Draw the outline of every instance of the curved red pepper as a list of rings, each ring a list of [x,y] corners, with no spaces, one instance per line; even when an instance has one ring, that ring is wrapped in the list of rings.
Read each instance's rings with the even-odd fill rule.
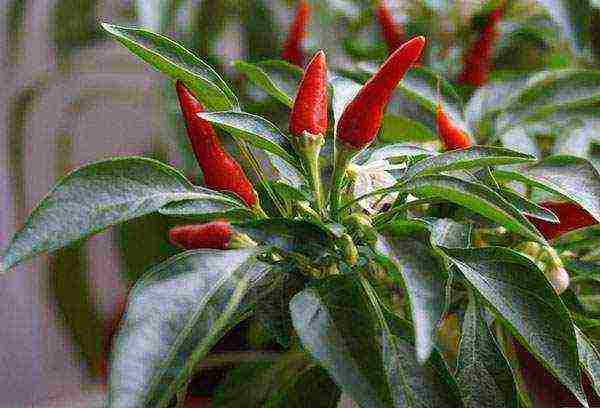
[[[206,186],[215,190],[232,192],[240,196],[250,208],[257,203],[257,195],[241,167],[223,148],[211,124],[196,115],[204,110],[202,105],[182,83],[178,80],[176,87],[180,105],[184,116],[188,135],[190,140],[197,160],[202,170]]]
[[[319,51],[313,58],[306,68],[303,79],[300,83],[298,90],[290,116],[289,127],[292,134],[296,136],[300,135],[305,131],[314,135],[324,135],[327,129],[328,122],[327,97],[327,72],[325,52]]]
[[[395,22],[391,12],[383,0],[379,2],[379,3],[376,9],[376,15],[381,29],[381,33],[387,45],[390,52],[392,52],[402,45],[403,31],[401,26]]]
[[[233,231],[229,222],[225,221],[215,221],[203,224],[185,225],[174,227],[169,231],[169,240],[174,244],[189,250],[194,249],[208,248],[215,249],[227,249],[231,240],[233,235]]]
[[[303,66],[304,56],[302,49],[302,42],[306,36],[306,32],[310,17],[310,5],[304,0],[300,0],[297,7],[295,17],[283,46],[282,57],[285,60],[293,64]]]
[[[459,77],[459,82],[477,87],[482,85],[487,81],[491,66],[493,46],[498,34],[497,29],[503,14],[504,9],[504,5],[493,10],[489,15],[486,23],[472,47],[466,55],[463,70]]]
[[[560,221],[558,224],[545,221],[532,217],[528,217],[530,220],[546,239],[551,240],[561,235],[570,231],[588,226],[594,225],[598,223],[589,213],[577,204],[569,202],[544,202],[539,205],[554,212]]]
[[[460,149],[470,147],[471,145],[471,141],[467,134],[452,122],[451,120],[439,104],[436,110],[436,122],[439,136],[443,144],[445,151]]]
[[[381,125],[385,109],[396,87],[410,67],[420,56],[425,44],[425,37],[419,36],[408,41],[399,48],[383,63],[379,69],[365,84],[345,109],[338,123],[336,135],[343,145],[356,149],[361,149],[367,146],[374,140]]]

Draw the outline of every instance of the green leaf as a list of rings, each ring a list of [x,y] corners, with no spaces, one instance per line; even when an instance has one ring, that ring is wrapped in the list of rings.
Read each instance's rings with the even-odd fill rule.
[[[233,206],[229,203],[216,201],[209,201],[205,199],[187,199],[165,205],[157,211],[163,215],[175,217],[189,218],[198,221],[209,221],[217,219],[225,219],[235,221],[245,220],[255,218],[256,214],[247,207]]]
[[[403,176],[403,180],[409,180],[419,175],[430,174],[447,171],[462,170],[477,167],[492,166],[530,162],[536,159],[528,155],[503,148],[483,146],[474,146],[469,148],[447,152],[422,160],[411,166]]]
[[[164,36],[142,29],[125,27],[103,23],[102,27],[118,41],[136,55],[159,71],[175,79],[183,81],[208,109],[215,110],[239,109],[239,104],[236,96],[218,74],[207,64],[183,46]]]
[[[5,271],[14,265],[34,255],[44,251],[52,251],[122,222],[151,213],[170,203],[187,199],[200,200],[217,205],[227,205],[231,208],[244,206],[237,200],[211,190],[192,186],[178,170],[154,160],[140,157],[124,157],[89,164],[74,171],[62,178],[32,212],[19,232],[15,235],[8,248],[2,255],[0,270]]]
[[[554,223],[558,223],[560,221],[553,212],[518,194],[512,190],[507,188],[501,187],[499,194],[523,214],[528,215],[543,220]]]
[[[298,161],[290,142],[286,135],[279,130],[274,124],[259,116],[243,112],[231,111],[224,112],[208,112],[199,114],[200,117],[228,131],[234,131],[235,136],[239,137],[256,147],[276,155],[288,163],[298,167]]]
[[[520,167],[517,171],[495,170],[494,174],[497,178],[519,181],[536,187],[578,203],[596,219],[600,222],[600,172],[586,159],[570,156],[552,156],[532,165]]]
[[[553,242],[553,246],[558,249],[576,251],[584,249],[595,249],[600,247],[600,224],[596,224],[591,226],[585,227],[570,231],[557,237]]]
[[[424,364],[417,362],[411,338],[395,327],[391,330],[381,316],[381,309],[370,302],[359,282],[351,276],[338,276],[322,282],[318,285],[304,290],[293,298],[290,305],[294,326],[304,346],[327,371],[344,392],[351,396],[354,401],[362,407],[460,407],[455,388],[447,382],[446,372],[438,357]]]
[[[236,61],[233,65],[237,70],[245,75],[249,80],[262,89],[269,95],[278,100],[285,105],[291,108],[293,105],[297,83],[302,76],[302,72],[299,68],[281,61],[267,61],[257,64],[253,64],[242,61]],[[272,78],[269,71],[276,76]]]
[[[418,361],[423,362],[428,359],[434,347],[434,339],[435,329],[444,312],[445,288],[447,273],[443,258],[432,248],[414,237],[415,232],[418,234],[424,232],[418,230],[419,226],[414,226],[412,230],[401,230],[392,226],[384,234],[379,236],[374,249],[380,263],[384,265],[396,283],[404,287],[406,291],[410,305],[412,320],[415,327],[415,341]]]
[[[184,252],[153,268],[136,284],[131,293],[126,314],[114,346],[109,387],[108,404],[112,407],[167,407],[172,399],[192,375],[194,367],[226,332],[245,317],[259,295],[264,295],[270,278],[269,266],[255,259],[261,248],[238,250],[200,250]]]
[[[575,325],[575,330],[581,365],[588,376],[597,395],[600,396],[600,354],[595,346],[579,328]]]
[[[497,316],[548,369],[561,382],[574,394],[583,405],[587,407],[585,395],[581,385],[581,375],[574,327],[568,311],[543,273],[534,262],[512,250],[498,247],[473,249],[445,249],[453,264],[459,269],[470,284],[494,311]]]
[[[306,407],[325,408],[335,408],[339,402],[340,392],[324,370],[303,353],[286,353],[277,362],[249,363],[245,364],[229,372],[224,382],[217,391],[213,403],[216,407],[223,408],[254,407],[267,407],[272,408],[281,407],[302,408]]]
[[[518,408],[519,404],[511,370],[509,364],[489,328],[482,314],[481,306],[475,296],[471,296],[464,318],[462,326],[461,338],[458,352],[456,377],[462,392],[466,408]]]
[[[432,244],[437,246],[466,248],[470,246],[471,231],[472,227],[470,224],[458,222],[448,218],[442,218],[438,219],[434,218],[424,218],[417,221],[423,221],[427,226],[431,234],[431,240]]]
[[[449,176],[441,175],[417,177],[403,186],[402,190],[420,197],[431,198],[440,198],[453,202],[494,221],[508,229],[540,243],[546,244],[545,240],[530,222],[514,207],[499,194],[485,186]]]
[[[424,125],[419,121],[403,116],[392,114],[386,114],[383,119],[380,133],[378,137],[381,142],[386,143],[394,143],[404,141],[424,142],[429,141],[438,140],[438,136],[436,132]]]

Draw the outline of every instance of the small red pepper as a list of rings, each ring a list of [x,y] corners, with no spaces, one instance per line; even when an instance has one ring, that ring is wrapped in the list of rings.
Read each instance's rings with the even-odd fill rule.
[[[177,226],[169,230],[169,240],[174,244],[189,250],[206,248],[209,249],[219,249],[223,250],[228,249],[246,248],[257,245],[254,241],[245,234],[235,231],[229,222],[224,220],[218,220],[207,223]]]
[[[443,145],[445,151],[467,148],[471,146],[471,141],[468,135],[451,121],[451,120],[439,104],[436,110],[436,121],[438,133]]]
[[[174,244],[189,250],[190,249],[210,248],[215,249],[227,249],[233,236],[233,230],[229,222],[220,220],[202,224],[185,225],[173,227],[169,232],[169,240]]]
[[[594,225],[598,223],[589,213],[577,204],[569,202],[544,202],[539,205],[550,210],[558,217],[560,223],[553,223],[532,217],[528,217],[531,221],[547,240],[551,240],[561,235],[570,231],[588,226]]]
[[[376,16],[380,25],[381,33],[391,53],[401,46],[402,43],[403,31],[401,26],[395,22],[391,12],[383,0],[379,2],[379,3],[376,9]]]
[[[300,83],[298,90],[290,116],[289,127],[291,133],[295,136],[299,136],[305,131],[313,135],[324,135],[327,129],[328,122],[327,97],[327,71],[325,54],[321,49],[313,58],[307,66],[302,80]]]
[[[282,57],[285,60],[293,64],[303,66],[304,56],[302,49],[302,43],[306,35],[307,28],[310,18],[310,7],[307,1],[303,0],[300,0],[297,7],[295,16],[289,32],[283,46]]]
[[[182,82],[178,81],[176,85],[176,89],[186,125],[188,135],[192,145],[197,161],[202,169],[205,183],[207,187],[215,190],[232,192],[240,196],[247,206],[251,207],[257,205],[257,195],[241,167],[223,148],[211,124],[196,115],[204,110],[201,104],[185,86]]]
[[[336,134],[343,147],[360,150],[368,145],[374,140],[381,125],[385,109],[391,98],[394,90],[405,74],[412,65],[420,56],[425,44],[425,39],[422,35],[407,41],[399,48],[384,62],[376,73],[367,81],[354,98],[346,107],[339,121]]]
[[[493,10],[489,15],[486,23],[472,47],[468,52],[465,57],[463,70],[459,77],[459,82],[477,87],[482,85],[487,81],[491,66],[493,47],[495,41],[498,35],[498,28],[504,9],[504,5]]]

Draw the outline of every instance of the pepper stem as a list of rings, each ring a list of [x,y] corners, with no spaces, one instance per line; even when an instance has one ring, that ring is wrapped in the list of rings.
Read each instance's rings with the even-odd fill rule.
[[[319,214],[323,216],[324,203],[323,190],[320,170],[319,159],[321,149],[324,143],[324,139],[323,135],[314,135],[305,131],[300,136],[294,139],[295,143],[295,147],[298,152],[308,176],[310,185],[313,191],[316,209]]]
[[[341,143],[343,142],[336,141],[335,156],[335,161],[333,173],[331,181],[330,202],[330,210],[332,218],[337,219],[340,203],[340,193],[346,172],[352,158],[356,155],[357,151],[356,149],[349,148]]]

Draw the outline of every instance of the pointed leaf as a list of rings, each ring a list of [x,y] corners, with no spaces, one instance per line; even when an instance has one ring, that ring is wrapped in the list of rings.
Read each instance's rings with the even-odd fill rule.
[[[496,192],[481,184],[473,183],[453,177],[441,175],[417,177],[403,186],[402,190],[420,197],[433,198],[441,198],[458,204],[494,221],[508,229],[535,241],[545,244],[545,240],[530,222],[514,207]]]
[[[243,112],[231,111],[223,112],[208,112],[199,114],[200,117],[228,131],[233,131],[236,136],[246,141],[250,144],[258,148],[276,155],[291,164],[297,166],[298,162],[289,140],[274,124],[259,116]]]
[[[298,82],[302,76],[302,70],[295,66],[286,63],[282,61],[265,61],[257,64],[253,64],[242,61],[235,61],[234,67],[256,85],[262,89],[269,95],[273,97],[285,105],[291,108],[293,105],[296,89]]]
[[[448,249],[444,250],[469,283],[494,311],[497,315],[521,341],[550,371],[561,382],[587,407],[586,399],[581,383],[581,376],[575,331],[568,311],[541,270],[530,260],[514,251],[498,247],[473,249]]]
[[[578,327],[575,327],[575,329],[581,365],[591,381],[594,390],[599,398],[600,396],[600,354],[596,347]]]
[[[103,23],[102,27],[119,42],[143,60],[151,65],[156,69],[175,79],[183,81],[208,109],[215,110],[239,109],[239,104],[236,96],[218,74],[207,64],[183,46],[164,36],[140,28],[131,28]]]
[[[227,206],[231,208],[243,208],[243,204],[228,196],[206,189],[192,186],[178,170],[154,160],[140,157],[124,157],[93,163],[82,167],[63,177],[31,213],[21,230],[15,235],[8,248],[3,254],[0,269],[4,271],[23,260],[44,251],[52,251],[122,222],[154,212],[167,204],[186,199],[195,199],[205,202],[209,206]]]
[[[412,236],[415,231],[398,231],[394,228],[389,228],[384,235],[379,236],[374,249],[380,262],[385,265],[395,282],[405,288],[410,304],[412,319],[415,329],[415,340],[418,360],[422,362],[428,359],[434,347],[434,335],[436,326],[441,319],[444,311],[445,293],[445,286],[447,278],[447,272],[442,258],[430,247]],[[422,234],[423,231],[416,231]]]
[[[464,397],[466,408],[518,408],[519,404],[511,370],[507,361],[484,319],[478,300],[473,296],[470,300],[464,317],[457,361],[457,369],[456,376]]]
[[[238,250],[200,250],[184,252],[153,268],[138,282],[131,293],[125,317],[115,343],[112,359],[108,402],[110,407],[167,407],[172,399],[193,373],[194,367],[227,331],[245,317],[260,293],[256,286],[268,285],[270,266],[255,260],[260,248]]]
[[[519,181],[561,196],[577,203],[590,213],[596,220],[600,221],[600,172],[586,159],[570,156],[551,156],[535,164],[520,167],[517,171],[495,170],[494,174],[501,179]]]
[[[461,407],[455,387],[446,381],[446,374],[438,356],[423,365],[417,362],[411,339],[395,327],[391,331],[385,322],[375,318],[382,311],[373,309],[359,283],[350,276],[333,278],[317,286],[306,289],[293,298],[290,307],[295,328],[303,344],[327,371],[345,393],[351,396],[356,403],[365,408],[378,407]]]

